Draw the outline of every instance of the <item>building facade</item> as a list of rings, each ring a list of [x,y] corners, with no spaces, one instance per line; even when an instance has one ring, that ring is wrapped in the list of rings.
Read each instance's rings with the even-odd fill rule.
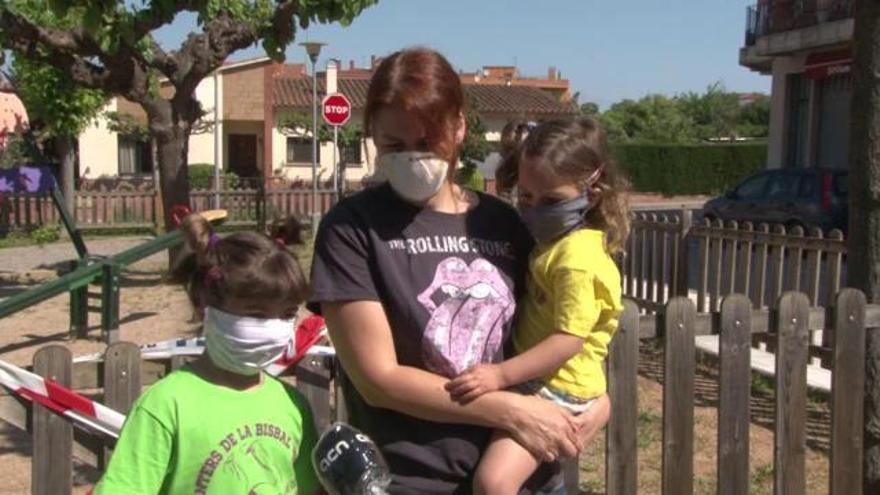
[[[310,131],[292,124],[306,120],[310,126],[312,111],[312,75],[304,64],[279,64],[265,58],[225,64],[211,77],[206,78],[197,86],[196,95],[206,113],[196,132],[191,136],[188,151],[189,164],[221,164],[222,168],[243,177],[283,177],[294,180],[312,180],[312,144]],[[470,109],[479,114],[487,131],[486,138],[491,142],[499,142],[502,128],[512,119],[539,120],[573,113],[576,109],[570,98],[569,81],[558,78],[558,72],[551,67],[546,78],[519,78],[515,67],[486,67],[481,72],[461,75]],[[102,115],[79,137],[79,155],[81,175],[85,177],[148,175],[153,169],[148,143],[111,131],[109,122],[103,115],[107,112],[126,114],[141,122],[146,122],[146,116],[137,104],[118,98],[110,101]],[[379,59],[373,59],[370,68],[360,68],[351,63],[345,69],[334,62],[328,63],[326,69],[318,72],[318,102],[325,94],[338,92],[346,95],[352,103],[352,115],[347,126],[361,127],[369,82]],[[318,177],[330,181],[336,163],[344,156],[346,163],[346,180],[358,180],[373,173],[375,148],[369,137],[358,144],[336,150],[330,141],[319,146]]]
[[[762,0],[747,11],[745,41],[739,55],[740,64],[752,70],[772,76],[770,128],[767,164],[769,168],[790,167],[825,167],[845,169],[849,167],[849,119],[851,111],[852,81],[851,74],[854,0]]]

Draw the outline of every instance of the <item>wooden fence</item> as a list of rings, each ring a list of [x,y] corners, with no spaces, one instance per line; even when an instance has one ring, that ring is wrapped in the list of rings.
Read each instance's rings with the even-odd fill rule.
[[[880,327],[880,306],[867,306],[862,292],[844,289],[829,308],[811,308],[809,296],[801,293],[785,293],[770,310],[757,307],[742,294],[725,298],[716,314],[698,313],[692,301],[679,297],[671,299],[657,314],[644,314],[634,302],[627,299],[618,334],[611,345],[607,366],[609,393],[614,409],[606,434],[606,493],[613,495],[638,493],[638,429],[639,401],[637,382],[640,340],[659,340],[664,344],[662,486],[663,494],[691,494],[694,490],[694,461],[695,335],[720,333],[720,401],[718,406],[717,485],[719,494],[749,493],[750,347],[752,334],[768,334],[777,344],[775,399],[774,485],[776,493],[803,494],[806,489],[806,365],[810,354],[827,356],[832,360],[831,433],[829,493],[836,495],[861,495],[866,332]],[[110,446],[71,427],[67,420],[8,396],[0,396],[0,416],[33,433],[33,493],[38,495],[71,493],[71,454],[99,468],[105,465]],[[110,345],[104,363],[71,364],[69,351],[61,345],[42,348],[33,359],[35,371],[77,389],[104,389],[103,402],[126,412],[144,385],[149,385],[183,362],[177,358],[170,362],[140,361],[138,348],[129,342]],[[319,431],[336,419],[345,420],[344,406],[334,410],[333,404],[343,405],[341,395],[336,394],[333,358],[309,358],[296,369],[296,383],[313,407]],[[827,348],[810,346],[806,337],[808,330],[827,328],[833,337]],[[578,493],[578,463],[570,459],[564,466],[570,494]]]
[[[841,232],[835,229],[826,235],[819,229],[806,230],[798,225],[788,229],[781,225],[773,225],[701,220],[694,223],[694,210],[684,209],[679,211],[635,212],[632,224],[632,232],[621,267],[624,281],[624,293],[638,302],[647,311],[658,311],[673,295],[691,296],[700,312],[719,311],[723,295],[738,293],[748,295],[755,308],[766,308],[786,291],[800,291],[807,294],[812,306],[828,305],[840,289],[845,276],[846,243]]]
[[[160,200],[153,191],[113,192],[80,192],[76,195],[73,215],[78,228],[83,230],[104,229],[157,228],[162,221],[156,214]],[[307,217],[312,214],[311,189],[269,189],[264,192],[259,189],[231,189],[219,192],[220,207],[228,210],[229,216],[226,224],[234,226],[257,225],[275,218],[291,216]],[[45,225],[61,223],[60,215],[48,194],[8,193],[0,196],[0,233],[18,230],[27,230]],[[193,190],[190,195],[191,207],[197,211],[214,208],[215,193],[210,190]],[[333,204],[335,196],[333,190],[321,189],[318,193],[318,213],[326,213]]]

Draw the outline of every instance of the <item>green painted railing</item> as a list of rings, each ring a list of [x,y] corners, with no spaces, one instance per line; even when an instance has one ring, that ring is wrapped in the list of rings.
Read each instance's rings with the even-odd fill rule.
[[[82,258],[71,263],[77,268],[59,278],[10,297],[0,303],[0,318],[4,317],[61,294],[69,292],[71,296],[70,313],[70,331],[73,336],[84,337],[88,327],[88,286],[97,282],[101,282],[101,327],[106,341],[112,342],[117,340],[119,323],[119,278],[121,269],[154,254],[181,245],[183,238],[180,231],[173,231],[109,257],[96,257]]]

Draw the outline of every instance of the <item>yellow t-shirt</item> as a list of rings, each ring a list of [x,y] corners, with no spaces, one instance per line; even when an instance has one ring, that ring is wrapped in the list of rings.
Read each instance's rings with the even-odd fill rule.
[[[524,352],[555,332],[560,331],[584,338],[583,349],[554,373],[541,379],[546,385],[580,398],[590,399],[606,392],[606,382],[602,363],[607,354],[609,343],[618,325],[618,318],[622,310],[621,295],[621,278],[617,267],[604,248],[604,233],[590,229],[579,229],[551,244],[539,244],[533,251],[530,257],[527,291],[523,309],[514,332],[514,347],[517,353]]]

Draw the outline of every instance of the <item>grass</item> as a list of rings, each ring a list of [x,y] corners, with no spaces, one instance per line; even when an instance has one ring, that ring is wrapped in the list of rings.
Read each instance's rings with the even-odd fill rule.
[[[662,417],[650,410],[644,410],[639,411],[637,433],[637,443],[640,448],[646,448],[658,440],[662,434]]]

